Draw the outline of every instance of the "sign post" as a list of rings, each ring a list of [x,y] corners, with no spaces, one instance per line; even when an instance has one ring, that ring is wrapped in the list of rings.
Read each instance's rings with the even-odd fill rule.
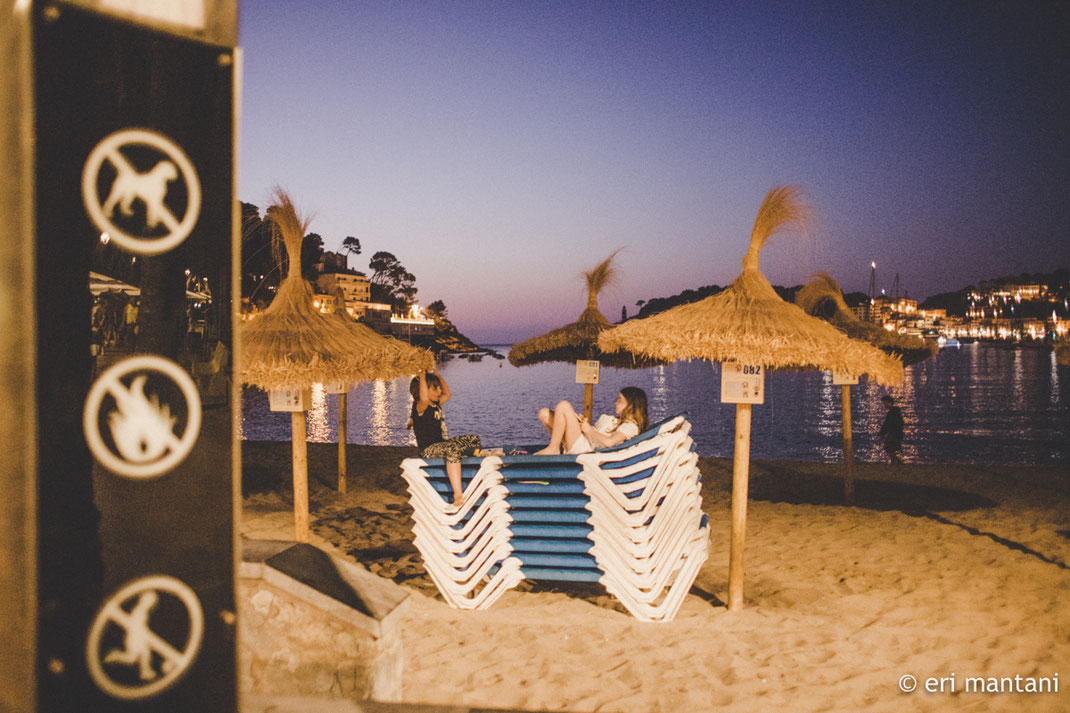
[[[732,503],[728,609],[737,610],[743,607],[744,552],[749,481],[751,405],[764,403],[764,367],[760,365],[743,364],[736,362],[723,362],[721,366],[721,399],[723,403],[736,403],[736,419],[733,473]]]
[[[589,423],[591,421],[593,413],[593,385],[598,384],[600,377],[600,362],[596,360],[578,360],[576,363],[576,383],[581,383],[585,385],[584,394],[584,415]]]
[[[332,382],[324,385],[324,394],[336,394],[338,398],[338,447],[337,492],[342,493],[347,492],[347,461],[346,454],[348,419],[347,397],[350,386],[349,382]]]
[[[0,302],[0,368],[3,380],[0,392],[0,487],[4,494],[0,501],[0,590],[0,648],[4,653],[4,664],[0,666],[0,710],[15,713],[30,713],[36,710],[37,684],[37,569],[38,529],[36,484],[37,442],[35,302],[32,240],[18,236],[32,236],[33,225],[32,76],[32,38],[29,7],[5,3],[2,11],[11,15],[0,19],[0,48],[5,60],[0,79],[0,177],[0,220],[6,239],[0,240],[0,289],[5,297]]]
[[[205,383],[196,377],[206,349],[221,343],[233,355],[235,217],[234,160],[237,0],[147,3],[130,0],[54,0],[6,4],[14,19],[0,21],[0,46],[17,60],[0,77],[0,174],[0,221],[9,235],[0,255],[9,269],[0,274],[3,371],[10,380],[3,397],[2,446],[15,456],[0,471],[0,488],[13,497],[0,510],[5,537],[0,547],[0,583],[6,622],[0,626],[0,646],[12,664],[0,674],[0,710],[16,712],[237,710],[235,608],[235,387],[223,398],[204,398]],[[138,291],[89,291],[91,272]],[[191,274],[207,287],[195,304],[187,301],[186,284]],[[192,339],[192,318],[208,326]]]
[[[844,493],[845,505],[852,505],[854,500],[853,444],[852,439],[852,420],[850,394],[850,386],[858,384],[858,376],[840,372],[832,371],[833,385],[841,385],[841,398],[844,460],[845,465],[844,476],[845,480]]]

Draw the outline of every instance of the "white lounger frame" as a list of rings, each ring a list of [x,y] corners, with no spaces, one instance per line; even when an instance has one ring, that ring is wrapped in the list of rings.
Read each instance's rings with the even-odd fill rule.
[[[577,455],[578,476],[588,499],[591,551],[601,574],[599,580],[637,618],[648,621],[669,621],[675,616],[709,552],[709,527],[702,513],[698,459],[692,448],[690,425],[682,415],[663,423],[656,432],[626,447]],[[493,456],[482,458],[465,491],[465,506],[456,513],[429,482],[426,469],[433,466],[423,459],[405,459],[401,473],[407,482],[413,509],[415,543],[434,582],[450,606],[465,609],[486,608],[525,578],[520,557],[513,554],[508,482],[502,477],[503,459]],[[623,480],[652,468],[649,476],[629,482]],[[625,466],[617,465],[647,453],[651,455]]]

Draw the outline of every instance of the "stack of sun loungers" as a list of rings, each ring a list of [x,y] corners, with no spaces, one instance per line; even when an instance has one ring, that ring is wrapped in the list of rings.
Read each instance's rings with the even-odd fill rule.
[[[523,579],[599,582],[639,619],[666,622],[675,616],[708,553],[709,523],[701,509],[700,478],[688,421],[681,415],[666,420],[618,446],[576,456],[495,456],[463,459],[462,470],[466,505],[455,513],[448,501],[450,491],[442,459],[405,459],[401,471],[408,484],[413,509],[415,543],[429,573],[448,603],[457,608],[485,608]]]

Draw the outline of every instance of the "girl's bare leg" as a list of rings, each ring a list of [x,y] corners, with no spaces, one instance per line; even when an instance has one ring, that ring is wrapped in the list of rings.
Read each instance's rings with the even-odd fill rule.
[[[464,496],[461,481],[461,462],[454,463],[446,462],[446,471],[449,482],[453,491],[453,504],[458,508],[463,505]]]
[[[543,426],[552,434],[552,428],[554,416],[554,411],[548,408],[541,408],[538,414],[539,419]]]

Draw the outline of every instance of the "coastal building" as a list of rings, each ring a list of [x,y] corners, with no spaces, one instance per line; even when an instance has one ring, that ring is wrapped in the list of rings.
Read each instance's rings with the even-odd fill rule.
[[[848,307],[854,315],[861,321],[870,321],[870,308],[869,301],[854,305]]]
[[[977,302],[986,301],[993,303],[998,300],[1014,300],[1018,302],[1042,299],[1048,294],[1048,286],[1040,284],[1003,284],[985,289],[973,290],[968,295],[971,300]]]
[[[422,311],[418,304],[412,304],[405,313],[390,316],[391,333],[395,336],[401,338],[408,338],[414,336],[434,336],[435,322]]]
[[[899,331],[904,327],[915,320],[917,316],[917,301],[907,298],[894,298],[882,294],[870,300],[869,309],[869,321],[879,324],[890,331]]]
[[[321,312],[327,314],[335,313],[341,306],[335,293],[315,293],[314,296],[313,306]]]
[[[363,321],[372,329],[382,334],[392,334],[391,322],[392,312],[392,307],[388,304],[373,302],[363,302],[359,306],[363,311]]]
[[[342,273],[349,272],[348,263],[348,255],[343,253],[337,253],[328,251],[324,251],[319,261],[315,264],[314,269],[317,273]]]
[[[325,294],[341,294],[344,300],[346,311],[355,319],[363,319],[370,296],[370,282],[364,273],[353,271],[346,272],[325,272],[317,276],[316,285],[318,292]]]

